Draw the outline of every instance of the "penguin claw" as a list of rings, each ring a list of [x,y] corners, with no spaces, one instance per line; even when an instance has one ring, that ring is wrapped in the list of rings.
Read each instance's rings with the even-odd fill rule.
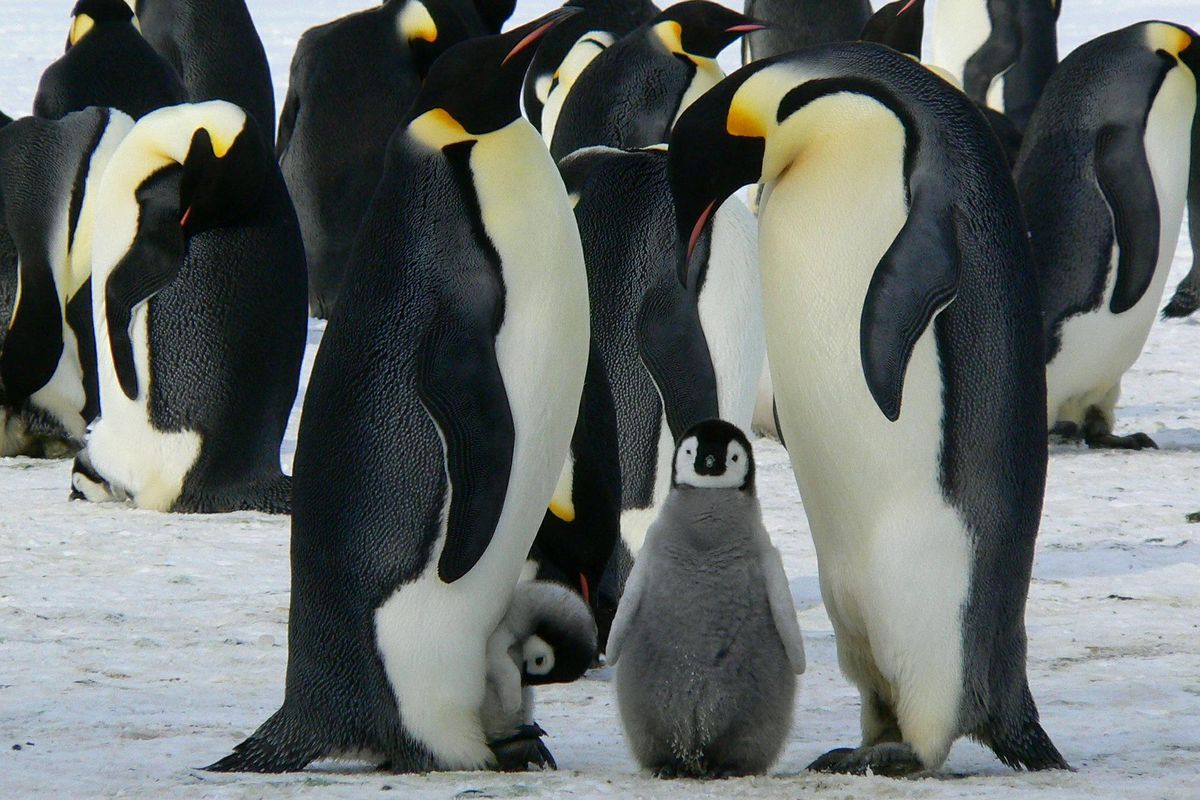
[[[1145,433],[1140,432],[1124,436],[1117,436],[1110,433],[1091,436],[1086,438],[1086,445],[1092,449],[1124,449],[1129,450],[1158,449],[1156,442]]]
[[[557,770],[557,765],[553,756],[541,739],[546,733],[538,724],[533,723],[519,727],[514,735],[489,744],[497,760],[497,768],[504,772],[520,772],[527,771],[531,768]]]
[[[811,771],[840,774],[869,775],[896,778],[912,776],[925,770],[924,765],[909,745],[904,743],[887,742],[855,749],[840,748],[825,754],[807,768]]]

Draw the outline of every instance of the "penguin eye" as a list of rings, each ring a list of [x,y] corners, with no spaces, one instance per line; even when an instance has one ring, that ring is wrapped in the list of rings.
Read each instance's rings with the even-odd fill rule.
[[[738,457],[737,455],[733,455],[731,460],[734,462],[736,462],[738,461]]]
[[[540,656],[535,659],[535,665],[539,667],[544,665],[545,661],[545,656]]]

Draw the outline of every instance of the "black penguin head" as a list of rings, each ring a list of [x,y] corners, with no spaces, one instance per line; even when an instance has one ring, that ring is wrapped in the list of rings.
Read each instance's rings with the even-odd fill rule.
[[[232,222],[253,212],[263,188],[271,159],[253,118],[247,115],[241,131],[229,142],[215,140],[208,128],[200,127],[193,134],[187,155],[183,162],[183,171],[180,183],[180,225],[186,237]]]
[[[755,487],[755,470],[751,443],[737,426],[722,420],[714,419],[696,424],[683,434],[677,446],[674,460],[672,482],[674,487],[713,489],[734,489],[753,494]]]
[[[73,23],[68,36],[67,46],[68,50],[75,45],[97,25],[109,23],[136,23],[133,10],[125,0],[79,0],[72,11]]]
[[[467,27],[458,14],[452,2],[445,0],[387,0],[386,4],[396,15],[396,24],[401,36],[408,45],[417,72],[423,82],[434,61],[446,50],[470,37]]]
[[[439,110],[449,117],[448,123],[457,125],[475,137],[501,129],[520,117],[520,96],[525,74],[540,39],[559,22],[581,11],[567,6],[501,35],[472,38],[451,47],[434,62],[406,120],[406,125],[432,111]]]
[[[522,683],[528,685],[571,682],[582,676],[595,660],[597,646],[597,629],[592,613],[577,594],[555,584],[548,584],[546,590],[539,591],[533,618],[534,628],[520,644]],[[543,581],[522,585],[533,592]]]
[[[753,31],[764,29],[768,26],[743,14],[706,0],[687,0],[663,10],[651,23],[654,29],[672,52],[683,53],[715,60],[719,53],[743,35]]]
[[[896,0],[879,9],[868,21],[860,36],[860,40],[882,44],[918,59],[920,58],[923,33],[924,0]]]

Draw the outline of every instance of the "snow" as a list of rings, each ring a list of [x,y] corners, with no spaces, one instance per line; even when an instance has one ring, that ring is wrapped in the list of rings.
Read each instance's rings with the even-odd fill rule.
[[[1097,453],[1074,447],[1054,447],[1043,523],[1028,610],[1030,680],[1047,730],[1078,773],[1013,774],[976,744],[959,742],[938,777],[913,781],[817,776],[802,772],[804,764],[830,747],[856,742],[858,696],[837,671],[831,627],[820,601],[813,548],[784,451],[773,443],[758,443],[760,493],[768,527],[782,551],[807,641],[809,669],[798,696],[793,738],[771,777],[704,784],[656,782],[638,773],[622,739],[607,670],[539,693],[539,718],[562,771],[511,776],[486,773],[403,776],[328,768],[284,776],[211,775],[194,769],[221,757],[277,708],[283,694],[288,600],[288,520],[246,513],[201,518],[67,502],[69,463],[0,459],[0,796],[232,798],[361,797],[392,791],[398,797],[613,797],[1024,798],[1200,798],[1200,528],[1185,523],[1186,513],[1200,510],[1200,320],[1156,324],[1141,360],[1128,374],[1118,414],[1120,431],[1147,430],[1163,448],[1153,453]],[[0,0],[0,107],[11,114],[27,112],[42,68],[61,52],[72,1]],[[1067,0],[1059,30],[1063,52],[1104,31],[1148,17],[1200,24],[1194,0]],[[250,0],[282,98],[291,51],[302,30],[366,4],[367,0]],[[1184,274],[1190,256],[1181,240],[1169,288]],[[529,19],[550,0],[522,0],[517,19]],[[322,328],[312,325],[308,366]],[[284,461],[296,447],[294,418]]]

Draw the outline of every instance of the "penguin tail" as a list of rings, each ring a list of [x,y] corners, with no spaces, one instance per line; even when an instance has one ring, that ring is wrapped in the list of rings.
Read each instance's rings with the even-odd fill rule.
[[[1020,699],[1020,713],[1015,715],[1002,715],[1002,721],[994,719],[986,734],[977,737],[992,750],[1004,764],[1015,770],[1039,771],[1052,769],[1073,770],[1060,753],[1040,724],[1037,709],[1027,685]]]
[[[279,710],[252,735],[234,748],[234,752],[202,769],[212,772],[235,772],[276,773],[300,771],[313,761],[326,755],[328,748],[319,743],[317,738],[291,720],[284,707]]]
[[[280,474],[273,477],[261,485],[261,489],[254,503],[254,510],[272,514],[291,514],[292,486],[292,480],[291,476]]]

